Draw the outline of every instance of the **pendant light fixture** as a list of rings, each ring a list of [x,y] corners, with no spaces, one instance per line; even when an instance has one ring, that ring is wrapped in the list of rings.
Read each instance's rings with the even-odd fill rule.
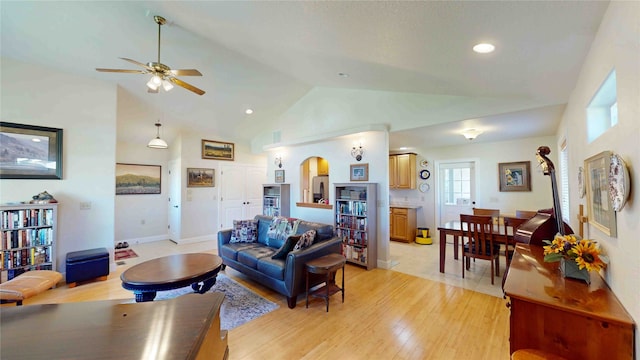
[[[157,129],[157,136],[149,142],[147,146],[150,148],[159,149],[164,149],[168,148],[168,144],[164,140],[160,138],[159,133],[159,132],[161,125],[159,122],[159,119],[155,124],[155,125]]]

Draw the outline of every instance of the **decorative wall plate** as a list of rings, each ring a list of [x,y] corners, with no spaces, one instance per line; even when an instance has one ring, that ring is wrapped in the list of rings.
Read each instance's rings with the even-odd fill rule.
[[[420,164],[421,167],[425,167],[425,169],[428,165],[428,161],[425,159],[421,161]]]
[[[583,167],[579,167],[578,172],[578,194],[580,198],[583,198],[585,194],[585,184],[584,171]]]
[[[624,206],[629,195],[630,183],[630,176],[629,171],[623,159],[618,154],[612,154],[611,156],[609,174],[609,192],[611,200],[611,204],[614,211],[620,211]]]
[[[430,190],[430,186],[429,184],[425,182],[426,183],[421,183],[419,187],[419,190],[424,193]]]
[[[430,174],[429,170],[424,169],[426,170],[420,170],[420,178],[424,180],[425,180],[429,179],[431,174]]]

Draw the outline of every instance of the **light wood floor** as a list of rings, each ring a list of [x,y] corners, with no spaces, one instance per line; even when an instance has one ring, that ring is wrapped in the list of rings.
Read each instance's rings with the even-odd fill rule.
[[[304,297],[300,297],[296,309],[288,309],[284,297],[245,278],[241,274],[227,267],[226,274],[280,306],[277,310],[229,331],[228,342],[231,359],[494,359],[509,359],[508,324],[509,312],[503,299],[394,271],[378,269],[367,271],[355,266],[346,265],[345,304],[341,303],[339,293],[331,297],[329,314],[322,299],[312,299],[309,309],[305,308]],[[193,248],[166,243],[159,249],[153,245],[143,244],[132,247],[142,256],[127,261],[110,274],[108,280],[85,283],[70,290],[65,284],[26,301],[24,307],[32,304],[89,301],[111,299],[133,299],[133,294],[120,286],[119,274],[133,264],[155,256],[194,251]],[[197,249],[196,251],[215,252],[210,250]]]

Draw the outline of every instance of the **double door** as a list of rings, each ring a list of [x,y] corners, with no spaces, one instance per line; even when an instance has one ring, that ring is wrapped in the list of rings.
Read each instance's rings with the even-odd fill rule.
[[[266,182],[266,168],[262,167],[245,165],[226,165],[221,167],[220,176],[220,197],[219,201],[220,211],[219,229],[224,229],[231,228],[234,220],[253,219],[255,215],[262,214],[262,205],[263,188],[262,184]]]

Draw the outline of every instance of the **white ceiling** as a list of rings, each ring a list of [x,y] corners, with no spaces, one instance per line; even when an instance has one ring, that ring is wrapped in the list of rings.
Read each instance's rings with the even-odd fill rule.
[[[315,87],[371,90],[397,92],[399,96],[453,96],[514,101],[513,111],[497,113],[491,106],[475,108],[472,116],[442,118],[437,125],[426,126],[402,119],[390,119],[390,148],[460,145],[466,141],[459,133],[463,128],[474,127],[485,131],[475,141],[497,141],[523,137],[553,135],[608,3],[595,1],[303,1],[230,1],[24,2],[1,1],[1,50],[3,56],[117,84],[127,93],[140,100],[150,113],[162,118],[164,136],[169,140],[181,128],[209,132],[248,141],[263,132],[271,132],[278,117]],[[180,78],[208,92],[201,97],[178,87],[169,93],[147,94],[145,85],[148,75],[97,73],[95,67],[132,69],[136,66],[117,58],[127,57],[144,63],[157,60],[157,28],[152,15],[163,15],[170,23],[162,28],[162,62],[173,68],[197,68],[205,76]],[[145,142],[154,131],[155,118],[139,118],[132,113],[119,118],[119,140]],[[470,50],[475,43],[488,41],[496,45],[496,52],[479,56]],[[248,106],[256,111],[251,117],[243,113]],[[347,78],[337,76],[339,72],[349,73]]]

